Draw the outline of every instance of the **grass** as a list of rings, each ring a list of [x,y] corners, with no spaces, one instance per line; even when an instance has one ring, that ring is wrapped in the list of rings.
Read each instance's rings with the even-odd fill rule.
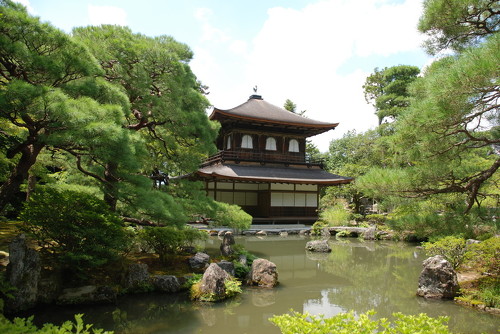
[[[20,225],[20,221],[0,221],[0,251],[3,251],[8,252],[9,245],[16,235],[17,235],[21,232],[16,228]]]

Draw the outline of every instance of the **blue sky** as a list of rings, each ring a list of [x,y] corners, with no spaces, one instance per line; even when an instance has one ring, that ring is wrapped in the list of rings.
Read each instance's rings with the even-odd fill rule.
[[[340,123],[337,129],[312,138],[321,151],[326,151],[330,141],[353,129],[359,132],[375,127],[378,123],[373,108],[364,101],[361,85],[374,68],[405,64],[423,67],[432,60],[420,48],[423,38],[417,31],[416,26],[422,11],[421,0],[262,0],[246,1],[224,0],[141,0],[17,0],[27,6],[31,13],[67,32],[78,26],[105,24],[127,25],[134,31],[150,36],[169,35],[190,46],[195,54],[191,66],[198,79],[211,88],[208,97],[213,106],[223,109],[232,108],[246,101],[255,85],[265,100],[281,107],[287,98],[296,103],[299,110],[307,110],[306,116],[317,120]]]

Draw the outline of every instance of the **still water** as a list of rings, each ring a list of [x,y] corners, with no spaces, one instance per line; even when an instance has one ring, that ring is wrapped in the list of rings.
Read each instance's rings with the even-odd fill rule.
[[[449,326],[452,331],[463,333],[497,333],[500,328],[500,317],[458,306],[450,301],[428,301],[415,296],[421,264],[425,256],[414,246],[403,243],[360,241],[356,239],[330,239],[332,254],[305,253],[305,244],[310,238],[297,236],[281,237],[268,237],[246,237],[236,238],[236,242],[244,245],[250,252],[274,262],[278,269],[280,285],[274,289],[245,288],[241,296],[230,301],[214,304],[190,303],[185,293],[176,295],[146,294],[124,297],[116,305],[84,307],[52,307],[37,311],[34,316],[38,321],[59,323],[62,319],[71,319],[74,313],[85,313],[85,321],[99,327],[119,333],[138,333],[157,334],[161,333],[252,334],[280,333],[279,329],[267,321],[270,317],[288,312],[292,310],[330,316],[353,309],[359,313],[374,309],[379,317],[390,317],[395,312],[410,314],[426,313],[432,316],[450,316]],[[216,254],[220,243],[218,238],[207,240],[206,247],[209,253]]]

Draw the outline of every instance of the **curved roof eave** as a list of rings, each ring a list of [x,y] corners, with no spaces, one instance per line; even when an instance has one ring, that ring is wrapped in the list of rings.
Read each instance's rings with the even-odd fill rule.
[[[344,184],[348,184],[354,179],[347,179],[325,180],[303,179],[272,178],[245,177],[221,175],[216,173],[205,173],[198,171],[198,175],[199,174],[206,177],[212,177],[227,180],[241,181],[248,182],[261,182],[278,183],[301,184],[306,184],[329,185]]]
[[[244,116],[232,114],[226,111],[219,110],[214,108],[214,110],[210,116],[210,119],[213,120],[216,114],[220,114],[233,119],[238,119],[248,121],[255,121],[263,123],[268,123],[285,125],[302,127],[322,129],[328,130],[335,129],[340,123],[328,123],[318,122],[314,124],[308,123],[289,122],[283,121],[266,119],[254,117]]]

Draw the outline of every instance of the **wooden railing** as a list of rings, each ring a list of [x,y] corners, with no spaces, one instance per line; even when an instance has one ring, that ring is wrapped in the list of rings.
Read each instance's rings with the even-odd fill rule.
[[[306,155],[305,157],[296,155],[274,153],[239,151],[232,150],[230,151],[221,151],[216,154],[209,157],[201,166],[204,167],[217,163],[228,161],[240,162],[241,161],[255,162],[266,163],[270,163],[299,164],[317,166],[323,167],[324,159],[314,159]]]

